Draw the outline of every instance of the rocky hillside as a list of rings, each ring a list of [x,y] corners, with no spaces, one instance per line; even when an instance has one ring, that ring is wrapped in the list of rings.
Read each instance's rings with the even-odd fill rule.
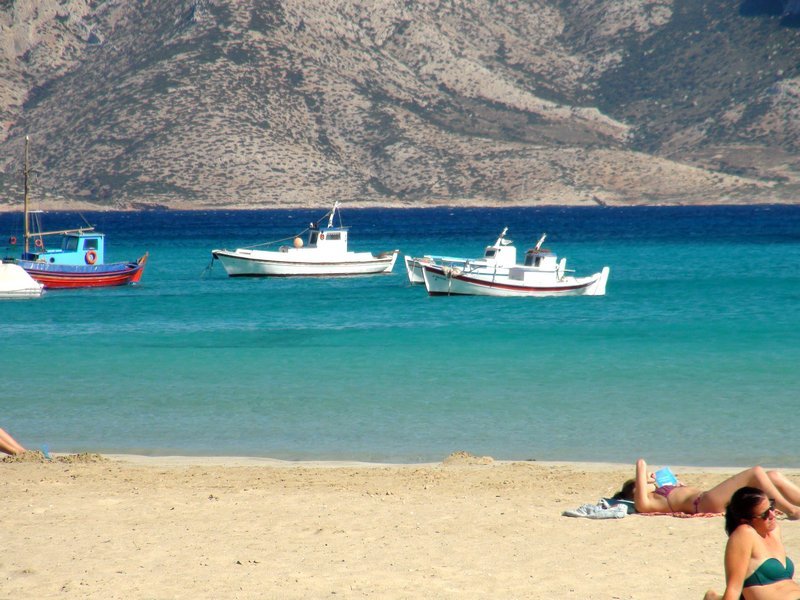
[[[0,0],[0,211],[19,208],[24,135],[31,136],[32,192],[51,208],[73,202],[100,209],[163,206],[190,208],[320,206],[336,198],[352,205],[501,204],[590,204],[796,202],[800,195],[800,1],[785,0],[283,0]]]

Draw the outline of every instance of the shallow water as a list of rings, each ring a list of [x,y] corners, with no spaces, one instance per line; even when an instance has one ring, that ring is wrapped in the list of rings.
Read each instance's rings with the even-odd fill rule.
[[[336,279],[230,279],[218,263],[207,273],[212,248],[241,246],[291,236],[325,211],[96,213],[84,215],[108,236],[107,260],[126,260],[150,251],[149,262],[140,286],[94,290],[51,291],[39,300],[0,303],[3,338],[0,372],[1,425],[30,447],[47,444],[52,451],[80,451],[268,456],[289,459],[343,459],[403,462],[438,460],[458,449],[502,459],[632,461],[640,454],[659,464],[800,466],[800,450],[796,445],[800,350],[800,207],[355,210],[344,207],[343,218],[351,228],[351,249],[478,256],[506,225],[520,253],[547,231],[547,245],[581,276],[612,267],[606,297],[514,299],[428,297],[422,287],[408,286],[400,257],[392,275]],[[19,217],[0,214],[0,232],[12,234]],[[48,227],[68,226],[67,215],[48,215]]]

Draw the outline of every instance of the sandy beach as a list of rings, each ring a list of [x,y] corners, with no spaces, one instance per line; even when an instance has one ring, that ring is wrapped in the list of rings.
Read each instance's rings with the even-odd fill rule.
[[[419,465],[382,465],[351,463],[290,463],[264,459],[63,455],[49,461],[35,457],[8,458],[0,464],[3,503],[0,568],[0,598],[500,598],[579,598],[584,599],[701,598],[706,588],[723,586],[724,519],[632,515],[614,521],[564,517],[561,512],[612,494],[634,469],[626,465],[497,461],[456,452],[439,463]],[[708,488],[739,469],[674,468],[684,482]],[[800,523],[781,521],[789,555],[800,556]],[[797,471],[785,471],[797,482]]]

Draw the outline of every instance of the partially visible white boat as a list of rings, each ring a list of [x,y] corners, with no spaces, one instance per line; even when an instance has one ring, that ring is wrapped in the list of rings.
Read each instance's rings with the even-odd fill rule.
[[[317,222],[310,225],[307,244],[299,237],[295,237],[292,245],[282,245],[276,250],[260,250],[256,247],[240,248],[235,250],[217,249],[212,250],[212,258],[220,260],[229,276],[331,276],[364,275],[391,273],[395,263],[399,250],[388,251],[375,254],[368,252],[354,252],[348,250],[348,240],[349,228],[341,225],[341,216],[339,226],[334,226],[334,218],[339,208],[339,203],[335,202],[333,208]],[[328,216],[327,227],[318,224]]]
[[[423,269],[424,265],[430,265],[454,268],[463,268],[468,261],[474,266],[480,265],[493,266],[499,268],[506,266],[513,266],[515,262],[516,251],[512,247],[510,252],[504,250],[511,242],[504,238],[509,228],[505,227],[494,244],[486,247],[483,259],[471,259],[436,255],[425,255],[420,257],[404,256],[404,261],[409,282],[413,285],[424,284]]]
[[[487,248],[483,259],[465,261],[462,266],[429,263],[421,265],[425,287],[430,295],[479,295],[503,297],[537,297],[560,296],[605,296],[610,269],[607,265],[598,273],[585,277],[576,277],[568,274],[565,257],[559,261],[554,253],[541,247],[547,235],[542,236],[534,248],[527,251],[523,263],[516,263],[516,250],[509,240],[504,239],[505,229],[496,246]]]
[[[413,285],[420,285],[424,284],[423,271],[423,265],[430,264],[452,266],[463,266],[467,259],[433,255],[426,255],[419,257],[414,257],[407,255],[403,257],[409,282]]]
[[[6,299],[23,298],[32,298],[42,296],[44,289],[44,285],[33,279],[23,268],[16,264],[0,261],[0,298]]]

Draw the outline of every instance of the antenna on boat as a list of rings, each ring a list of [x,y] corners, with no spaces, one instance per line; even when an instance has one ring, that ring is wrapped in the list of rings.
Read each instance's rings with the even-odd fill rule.
[[[499,246],[508,244],[506,243],[504,239],[508,229],[508,227],[505,227],[498,238],[495,244],[495,246]]]
[[[335,213],[339,206],[339,202],[335,201],[334,205],[329,215],[328,228],[331,228],[333,225],[333,221]]]

